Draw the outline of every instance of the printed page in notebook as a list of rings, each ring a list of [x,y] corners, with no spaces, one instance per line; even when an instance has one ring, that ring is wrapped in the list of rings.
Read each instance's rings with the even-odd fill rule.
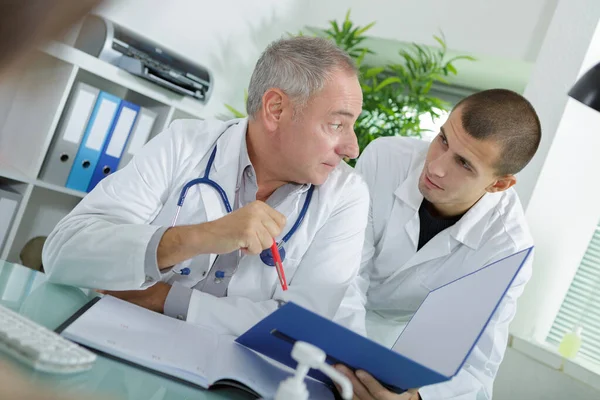
[[[206,388],[209,386],[211,369],[215,369],[213,353],[217,347],[219,339],[217,334],[207,328],[200,327],[147,310],[110,296],[105,296],[63,331],[62,335],[78,343],[135,363],[182,379]]]

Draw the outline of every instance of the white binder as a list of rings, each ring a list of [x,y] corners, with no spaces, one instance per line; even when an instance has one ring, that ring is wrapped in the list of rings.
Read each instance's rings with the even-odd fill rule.
[[[157,113],[149,109],[141,107],[138,117],[132,132],[131,133],[125,150],[122,154],[118,169],[123,168],[131,159],[147,142],[157,117]]]
[[[75,158],[99,93],[99,89],[93,87],[82,82],[76,82],[73,88],[71,94],[53,138],[53,140],[43,165],[40,178],[46,182],[64,186],[70,173]]]
[[[21,199],[22,195],[6,185],[0,185],[0,253],[2,252],[7,237],[9,233]]]

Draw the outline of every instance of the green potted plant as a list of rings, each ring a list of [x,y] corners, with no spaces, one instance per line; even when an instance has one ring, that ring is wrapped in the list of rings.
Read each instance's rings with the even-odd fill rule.
[[[447,46],[443,36],[433,36],[441,47],[431,48],[413,43],[398,50],[402,63],[389,64],[381,66],[368,66],[364,64],[365,55],[375,53],[365,45],[366,32],[374,26],[375,21],[363,27],[356,25],[350,20],[350,9],[341,23],[335,20],[329,21],[330,27],[319,34],[332,40],[354,58],[360,72],[359,77],[363,93],[363,111],[356,122],[355,130],[361,152],[373,140],[378,137],[399,135],[420,137],[425,129],[421,123],[422,118],[427,117],[434,119],[438,118],[442,112],[451,108],[448,103],[432,95],[430,91],[434,83],[447,83],[447,76],[458,74],[454,63],[458,60],[475,60],[471,57],[462,55],[447,59]],[[226,104],[225,106],[236,117],[244,117],[245,114]]]

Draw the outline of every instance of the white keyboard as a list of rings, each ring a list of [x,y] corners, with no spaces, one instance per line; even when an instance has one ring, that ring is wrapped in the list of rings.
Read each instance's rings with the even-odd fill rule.
[[[71,342],[54,332],[40,325],[35,323],[5,307],[0,305],[0,351],[7,353],[37,370],[53,373],[71,373],[84,371],[90,369],[96,358],[95,354],[76,344]]]

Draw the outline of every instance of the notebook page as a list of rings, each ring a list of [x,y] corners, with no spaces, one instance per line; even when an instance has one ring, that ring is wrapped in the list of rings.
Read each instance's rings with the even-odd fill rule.
[[[512,281],[530,253],[527,249],[480,269],[475,272],[434,290],[429,294],[399,337],[393,349],[404,356],[447,377],[453,376],[459,369],[478,339]]]
[[[71,340],[107,353],[206,387],[208,374],[213,366],[213,355],[218,343],[218,335],[207,328],[197,326],[150,311],[110,296],[105,296],[63,331],[62,335]]]
[[[270,399],[274,397],[280,382],[293,375],[294,370],[276,361],[267,358],[235,342],[235,336],[221,336],[219,342],[219,356],[220,362],[217,368],[211,371],[210,382],[230,379],[240,382],[260,394],[262,398]],[[311,378],[307,378],[305,382],[309,393],[309,398],[317,400],[334,399],[333,392],[323,384]]]

